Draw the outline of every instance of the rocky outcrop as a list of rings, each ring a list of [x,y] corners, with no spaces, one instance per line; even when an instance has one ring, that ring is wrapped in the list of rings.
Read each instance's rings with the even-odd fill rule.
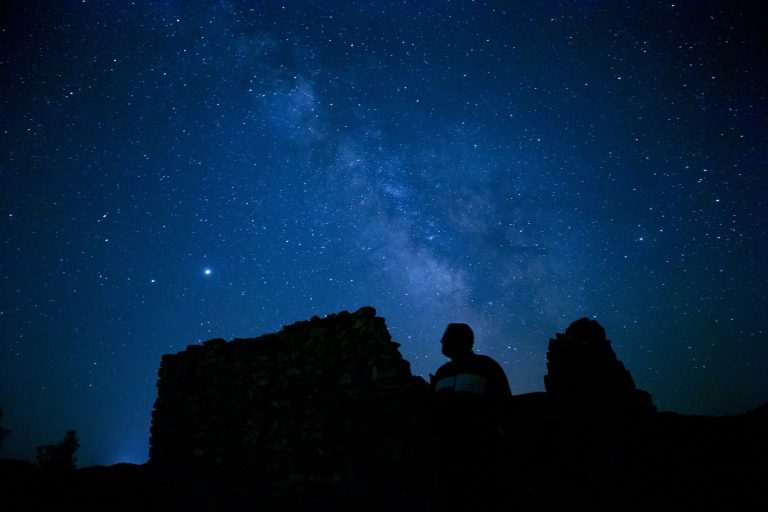
[[[158,390],[151,426],[150,463],[161,465],[237,472],[253,481],[270,482],[299,487],[304,485],[380,481],[393,475],[408,476],[417,464],[424,434],[424,403],[429,387],[421,377],[414,377],[383,322],[372,307],[364,307],[353,313],[344,312],[287,325],[280,332],[255,338],[231,340],[213,339],[162,358],[157,386]]]
[[[567,415],[597,417],[612,416],[625,416],[633,418],[651,415],[657,411],[649,393],[637,388],[630,373],[618,359],[607,337],[604,329],[597,321],[586,318],[582,318],[570,324],[565,333],[556,333],[555,339],[550,339],[547,354],[547,364],[548,374],[544,376],[544,384],[549,397],[562,413]]]

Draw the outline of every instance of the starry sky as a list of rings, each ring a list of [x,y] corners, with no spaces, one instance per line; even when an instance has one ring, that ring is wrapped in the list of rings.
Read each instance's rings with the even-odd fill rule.
[[[60,441],[68,428],[79,432],[78,466],[146,461],[160,357],[214,337],[256,337],[297,321],[370,305],[383,317],[415,374],[426,377],[445,361],[438,342],[447,322],[467,322],[476,333],[476,350],[500,361],[516,394],[543,390],[548,340],[581,316],[598,319],[638,387],[650,392],[659,410],[708,415],[737,414],[768,402],[768,269],[767,8],[758,1],[331,2],[41,1],[4,1],[0,17],[0,403],[7,435],[0,456],[34,460],[36,446]]]

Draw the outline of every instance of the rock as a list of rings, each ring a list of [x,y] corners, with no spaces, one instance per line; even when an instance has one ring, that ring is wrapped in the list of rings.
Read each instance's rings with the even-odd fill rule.
[[[241,338],[228,342],[218,338],[162,358],[158,384],[158,396],[152,416],[149,463],[170,467],[195,467],[203,471],[226,472],[259,481],[283,485],[310,482],[336,482],[341,485],[379,474],[383,482],[395,479],[422,463],[426,421],[424,415],[428,386],[422,378],[413,376],[383,322],[373,307],[363,307],[353,313],[343,312],[288,325],[279,332],[252,338]]]
[[[649,394],[645,391],[637,389],[630,373],[618,359],[607,338],[604,329],[597,321],[586,318],[582,318],[570,324],[565,333],[556,333],[555,339],[550,339],[547,355],[547,364],[548,374],[544,376],[545,389],[550,397],[558,403],[565,414],[574,415],[618,415],[641,416],[655,413],[656,409]]]

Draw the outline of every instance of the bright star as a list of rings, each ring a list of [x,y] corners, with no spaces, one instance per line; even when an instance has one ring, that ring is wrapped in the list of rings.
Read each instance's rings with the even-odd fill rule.
[[[204,269],[203,273],[207,276],[212,274],[212,270],[209,268],[205,268],[207,269]]]

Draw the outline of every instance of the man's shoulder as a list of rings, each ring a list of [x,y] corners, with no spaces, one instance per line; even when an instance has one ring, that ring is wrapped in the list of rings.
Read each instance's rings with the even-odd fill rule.
[[[478,368],[481,368],[481,372],[493,382],[496,388],[502,396],[507,396],[511,394],[511,392],[506,374],[502,366],[494,359],[489,356],[481,355],[477,355],[478,359],[476,360]]]
[[[491,367],[501,369],[501,366],[496,360],[489,356],[480,354],[476,354],[475,357],[476,364],[482,365],[486,367]]]
[[[440,377],[450,375],[456,372],[456,365],[454,361],[450,361],[445,363],[438,368],[435,373],[435,377]]]

